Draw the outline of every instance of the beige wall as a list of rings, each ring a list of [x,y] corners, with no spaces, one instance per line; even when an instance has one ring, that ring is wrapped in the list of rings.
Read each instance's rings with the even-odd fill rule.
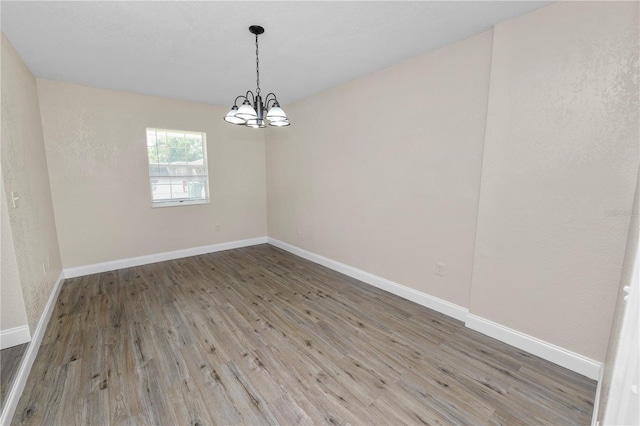
[[[266,207],[264,133],[227,125],[222,118],[227,111],[220,107],[92,88],[38,79],[38,86],[53,198],[63,264],[67,268],[266,235]],[[210,181],[211,204],[152,209],[146,150],[146,127],[152,127],[206,132]],[[219,223],[221,231],[214,229]]]
[[[0,331],[6,330],[17,327],[28,325],[28,321],[20,279],[11,229],[3,181],[0,180],[1,193],[0,204],[0,284]]]
[[[2,165],[2,176],[7,205],[11,206],[8,211],[16,262],[29,324],[32,334],[40,318],[55,283],[61,272],[61,264],[56,233],[45,150],[41,123],[36,82],[33,76],[6,38],[2,34],[1,95],[2,125],[1,159]],[[11,192],[18,192],[18,207],[14,209],[9,199]],[[43,264],[50,264],[46,274],[43,270]],[[2,281],[3,287],[6,281],[3,277]],[[3,273],[5,267],[3,254]]]
[[[492,32],[479,35],[340,86],[285,107],[293,122],[291,127],[269,131],[267,135],[267,171],[269,236],[465,307],[468,303],[489,83]],[[435,276],[435,262],[445,263],[445,277]]]
[[[494,29],[493,58],[470,311],[474,314],[599,361],[604,361],[629,225],[629,215],[609,215],[610,210],[627,211],[631,209],[638,167],[638,2],[567,2],[555,4],[498,25]]]
[[[485,33],[287,106],[294,125],[267,133],[267,171],[269,236],[471,309],[471,313],[599,361],[604,360],[630,217],[608,217],[607,210],[630,209],[638,163],[638,97],[637,86],[638,16],[636,3],[565,2],[547,7],[496,26],[494,34]],[[435,262],[445,263],[445,277],[434,276]]]

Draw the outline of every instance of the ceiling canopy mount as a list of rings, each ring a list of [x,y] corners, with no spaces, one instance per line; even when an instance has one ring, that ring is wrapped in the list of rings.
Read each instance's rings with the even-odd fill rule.
[[[249,27],[249,31],[253,34],[255,35],[259,35],[264,33],[264,28],[261,26],[257,25],[253,25]]]

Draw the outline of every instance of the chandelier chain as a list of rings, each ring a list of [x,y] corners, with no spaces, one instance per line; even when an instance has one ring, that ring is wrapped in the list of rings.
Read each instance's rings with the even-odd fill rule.
[[[256,91],[258,96],[260,94],[260,90],[259,83],[260,83],[259,76],[259,50],[258,41],[258,37],[257,33],[255,37],[256,41],[256,67],[257,83],[257,87]]]

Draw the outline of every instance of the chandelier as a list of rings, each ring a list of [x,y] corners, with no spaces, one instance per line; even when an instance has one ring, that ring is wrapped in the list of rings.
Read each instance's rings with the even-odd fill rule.
[[[258,35],[264,33],[264,28],[256,25],[249,26],[249,31],[255,35],[256,55],[256,80],[257,86],[255,95],[250,89],[245,95],[237,96],[231,109],[223,119],[230,124],[242,125],[253,128],[265,128],[267,120],[271,126],[280,127],[291,125],[285,113],[281,108],[274,93],[270,93],[263,99],[261,95],[259,75],[259,58]],[[237,103],[239,99],[243,99],[242,105],[238,108]]]

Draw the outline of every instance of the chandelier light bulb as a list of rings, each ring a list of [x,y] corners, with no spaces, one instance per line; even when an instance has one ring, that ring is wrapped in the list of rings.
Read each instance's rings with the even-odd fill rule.
[[[291,125],[289,124],[291,123],[287,120],[285,119],[283,120],[272,121],[268,124],[270,124],[270,126],[279,127],[283,127]]]
[[[224,120],[232,124],[240,125],[241,124],[245,124],[246,122],[245,120],[241,118],[236,116],[236,115],[238,111],[238,107],[234,105],[224,118]]]
[[[255,128],[262,128],[266,127],[265,121],[261,119],[249,119],[251,120],[247,120],[246,126],[248,127]]]
[[[239,108],[237,114],[236,112],[235,116],[241,119],[246,120],[257,118],[257,113],[254,108],[250,105],[248,101],[244,101],[246,102]]]
[[[266,119],[270,121],[278,121],[287,120],[287,117],[284,111],[278,106],[273,106],[268,112]]]

